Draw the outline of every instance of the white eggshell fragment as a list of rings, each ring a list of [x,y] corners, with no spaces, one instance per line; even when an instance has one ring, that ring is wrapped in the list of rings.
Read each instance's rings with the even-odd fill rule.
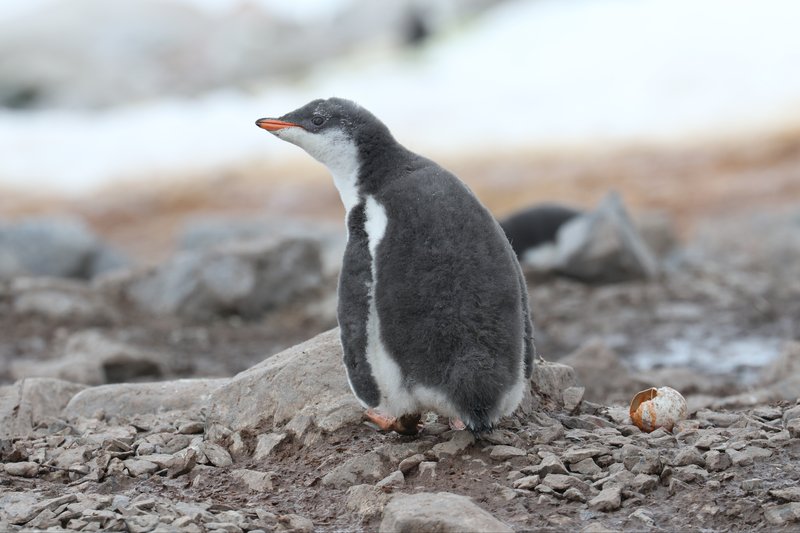
[[[661,427],[670,432],[678,421],[687,419],[688,409],[686,400],[678,391],[669,387],[662,387],[648,389],[635,394],[630,406],[630,416],[633,423],[643,431],[650,432]]]

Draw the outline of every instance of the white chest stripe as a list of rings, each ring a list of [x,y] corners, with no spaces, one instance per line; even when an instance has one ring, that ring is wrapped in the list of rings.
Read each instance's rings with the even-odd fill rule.
[[[372,263],[373,279],[375,278],[376,270],[376,252],[378,246],[384,237],[388,221],[385,209],[373,196],[367,196],[365,204],[365,230],[367,234],[369,250],[372,258]]]
[[[381,338],[380,331],[380,320],[375,299],[377,280],[377,249],[385,234],[388,221],[384,207],[373,197],[368,196],[365,201],[365,230],[367,234],[369,250],[372,258],[371,267],[373,280],[369,291],[369,314],[367,326],[367,358],[372,369],[372,373],[381,393],[380,410],[395,416],[415,411],[416,402],[403,385],[401,370],[395,361],[390,356]]]

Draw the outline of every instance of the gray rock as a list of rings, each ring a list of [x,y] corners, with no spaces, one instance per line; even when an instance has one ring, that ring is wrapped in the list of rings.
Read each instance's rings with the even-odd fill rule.
[[[517,489],[531,490],[538,486],[540,482],[540,475],[529,475],[516,480],[513,483],[513,487]]]
[[[800,418],[796,418],[787,422],[785,426],[786,430],[787,430],[792,438],[800,438]]]
[[[752,415],[761,418],[765,420],[774,420],[782,417],[784,413],[779,407],[773,406],[764,405],[756,407],[752,411]],[[800,416],[800,409],[796,408],[800,406],[797,406],[793,409],[797,409],[798,416]],[[791,409],[787,409],[786,413],[792,410]]]
[[[800,404],[785,410],[781,417],[784,424],[786,424],[790,421],[795,419],[800,418]]]
[[[402,471],[396,470],[378,482],[375,486],[379,489],[386,491],[391,491],[395,489],[403,487],[405,484],[405,477]]]
[[[286,433],[266,433],[264,434],[259,434],[256,439],[256,446],[253,455],[253,461],[262,461],[267,459],[278,445],[286,439],[287,435]]]
[[[710,433],[708,433],[701,436],[694,442],[694,446],[699,449],[703,450],[707,450],[725,441],[725,439],[721,435]]]
[[[91,456],[92,448],[87,445],[80,445],[62,450],[52,462],[57,467],[66,469],[77,463],[80,464],[84,463]]]
[[[563,494],[563,499],[570,501],[582,502],[586,502],[586,494],[582,493],[582,492],[575,488],[568,488]]]
[[[589,508],[596,511],[609,512],[621,508],[621,490],[619,486],[615,485],[610,485],[605,487],[604,487],[602,491],[588,502]]]
[[[556,474],[549,474],[543,478],[541,484],[550,488],[558,492],[562,492],[570,488],[575,488],[585,495],[590,494],[590,486],[584,482],[573,476]]]
[[[308,239],[266,239],[259,241],[229,243],[210,250],[194,252],[181,252],[157,268],[136,273],[125,284],[123,291],[136,306],[146,311],[158,314],[171,314],[202,320],[233,313],[248,318],[258,317],[266,312],[317,294],[324,284],[319,243]]]
[[[724,428],[730,427],[742,420],[742,414],[719,412],[711,410],[702,410],[695,413],[698,420],[703,421],[715,427]]]
[[[39,466],[37,463],[28,461],[21,461],[23,462],[6,463],[4,469],[5,473],[9,475],[29,478],[36,477],[39,470]]]
[[[398,465],[398,469],[405,474],[407,474],[417,467],[421,463],[425,460],[425,455],[421,454],[415,454],[402,460]]]
[[[705,466],[705,460],[696,447],[690,446],[679,449],[671,463],[674,466],[686,466],[691,464],[699,466]]]
[[[187,421],[179,423],[178,428],[178,433],[188,435],[199,434],[203,433],[205,428],[203,423],[199,421]]]
[[[754,460],[767,458],[772,456],[773,454],[772,450],[767,449],[755,446],[748,446],[740,451],[728,448],[727,452],[730,457],[733,464],[737,466],[744,466],[753,464]]]
[[[599,487],[603,487],[608,484],[612,484],[619,485],[623,487],[633,487],[636,479],[640,475],[645,475],[643,474],[638,474],[635,476],[630,471],[623,469],[612,473],[606,477],[593,482],[592,486],[596,488]]]
[[[565,410],[570,413],[573,413],[577,411],[583,399],[585,391],[585,387],[569,387],[563,391],[562,399]]]
[[[99,386],[86,389],[75,395],[64,409],[64,415],[69,418],[83,417],[90,418],[99,411],[104,411],[107,416],[129,417],[134,415],[163,413],[169,411],[186,411],[196,416],[211,394],[229,381],[228,379],[185,379],[153,383],[117,384]]]
[[[119,316],[117,309],[101,294],[82,282],[64,279],[46,278],[15,278],[10,284],[10,292],[12,296],[12,310],[16,315],[37,317],[48,322],[93,325],[104,325],[114,322]]]
[[[419,463],[418,468],[418,480],[420,483],[433,480],[437,477],[437,463],[432,461],[424,461]]]
[[[346,425],[360,423],[363,411],[350,390],[342,362],[342,353],[338,328],[319,335],[304,343],[290,348],[239,374],[212,393],[206,404],[208,413],[207,422],[210,434],[219,433],[219,428],[235,431],[246,429],[263,429],[266,424],[271,423],[273,427],[291,426],[300,419],[306,419],[315,427],[330,432]]]
[[[662,259],[666,258],[676,247],[678,243],[678,239],[673,219],[668,213],[659,211],[650,211],[635,215],[634,223],[639,235],[647,246],[657,258]]]
[[[469,531],[513,532],[511,528],[472,502],[469,498],[451,493],[439,492],[441,493],[421,493],[410,495],[396,495],[386,507],[379,529],[380,533],[396,533],[416,531],[435,531],[443,533],[458,533]]]
[[[773,447],[777,447],[785,445],[792,438],[790,432],[786,430],[782,430],[770,436],[767,440],[767,445]]]
[[[449,456],[456,456],[461,454],[469,448],[476,440],[470,431],[458,431],[453,434],[450,440],[436,444],[431,450],[434,456],[439,460]]]
[[[352,457],[331,471],[322,478],[322,485],[340,488],[351,486],[360,481],[376,482],[382,479],[387,473],[388,469],[380,455],[375,452],[369,452],[365,455]]]
[[[123,463],[132,477],[138,477],[153,473],[159,469],[158,465],[152,462],[142,459],[125,459]]]
[[[800,520],[800,503],[792,502],[783,505],[764,507],[764,517],[769,524],[780,526]]]
[[[174,478],[188,473],[196,466],[197,453],[194,449],[188,448],[187,450],[172,455],[172,459],[164,464],[168,471],[167,473],[170,478]]]
[[[783,382],[788,379],[792,379],[800,374],[800,341],[790,341],[785,344],[779,356],[763,368],[759,376],[759,383],[763,386],[768,386]],[[784,398],[787,400],[797,400],[797,395],[793,398]]]
[[[539,263],[531,266],[527,256],[522,258],[523,265],[532,267],[536,270],[554,271],[586,282],[605,283],[655,277],[659,271],[657,261],[640,236],[628,216],[618,194],[612,193],[607,195],[595,211],[575,217],[564,224],[558,231],[551,265]]]
[[[64,352],[60,358],[47,361],[15,361],[11,367],[12,376],[17,378],[28,377],[50,377],[78,383],[94,385],[125,382],[145,379],[156,380],[170,373],[169,355],[141,349],[131,345],[117,341],[98,331],[89,330],[76,333],[69,338],[64,348]]]
[[[190,437],[184,435],[165,432],[152,433],[143,439],[138,441],[136,451],[138,455],[143,456],[156,453],[159,454],[173,454],[185,448],[190,445],[191,441]]]
[[[587,458],[582,460],[575,463],[571,464],[570,469],[573,472],[575,472],[590,476],[590,478],[595,479],[602,474],[602,469],[596,464],[592,458]]]
[[[34,518],[26,524],[26,528],[37,531],[44,530],[51,528],[60,527],[60,520],[57,520],[54,512],[48,509],[40,511],[35,518]]]
[[[800,487],[794,486],[778,489],[773,489],[769,490],[770,496],[777,498],[781,500],[792,502],[800,502]]]
[[[39,500],[38,494],[28,492],[8,492],[0,496],[0,516],[12,524],[18,525],[27,523],[40,511],[36,505]]]
[[[722,471],[730,467],[732,463],[731,458],[727,453],[715,450],[710,450],[704,454],[705,468],[710,472]]]
[[[228,451],[220,445],[210,442],[205,442],[202,446],[202,451],[208,459],[211,464],[217,467],[225,467],[230,466],[233,462],[232,458]]]
[[[37,424],[61,416],[61,412],[73,396],[84,390],[84,386],[54,379],[42,378],[31,378],[21,380],[12,385],[0,386],[0,438],[4,438],[24,436],[30,433]]]
[[[184,228],[178,238],[178,246],[184,250],[206,250],[215,248],[222,242],[249,241],[262,241],[266,238],[295,239],[306,239],[318,242],[321,246],[323,268],[326,275],[336,275],[340,269],[342,257],[346,243],[346,236],[339,225],[310,220],[288,219],[284,217],[261,217],[248,219],[240,218],[203,216],[190,218],[185,224]]]
[[[124,518],[124,522],[128,530],[132,533],[148,533],[154,530],[159,522],[159,516],[148,514],[146,515],[141,515],[127,516]]]
[[[673,470],[673,477],[685,483],[700,483],[705,482],[709,475],[709,473],[704,469],[696,465],[692,464],[687,466],[677,467]]]
[[[533,474],[537,474],[542,478],[550,474],[558,474],[567,475],[568,472],[562,462],[554,455],[548,455],[543,458],[539,465],[534,466],[523,469],[524,472],[529,472]]]
[[[649,512],[642,508],[637,509],[637,510],[630,514],[628,518],[635,523],[639,523],[647,527],[655,527],[655,522],[653,518]]]
[[[263,493],[272,491],[274,487],[273,481],[277,475],[272,472],[264,472],[247,469],[237,469],[232,471],[230,476],[243,482],[246,487],[251,491]]]
[[[660,480],[657,476],[644,474],[637,474],[634,478],[630,485],[634,491],[644,494],[656,489]]]
[[[743,480],[740,485],[741,489],[746,492],[754,492],[763,488],[764,483],[762,479],[756,478],[751,479]]]
[[[623,463],[626,469],[630,470],[633,474],[660,474],[663,465],[658,451],[654,450],[636,450],[634,449],[629,452],[626,451],[627,445],[622,448]]]
[[[594,446],[593,447],[573,448],[567,450],[561,455],[564,461],[571,464],[580,462],[588,458],[592,458],[611,454],[610,450],[604,447]]]
[[[107,246],[78,219],[71,217],[34,217],[20,220],[11,224],[0,223],[0,257],[6,258],[0,262],[0,279],[14,275],[23,275],[57,277],[67,277],[89,279],[105,270],[126,265],[127,261],[122,255]]]
[[[283,522],[290,531],[301,533],[312,533],[314,530],[314,524],[310,519],[296,514],[290,514],[281,516],[281,522]]]
[[[540,359],[537,363],[531,379],[531,391],[526,393],[526,397],[523,401],[523,408],[533,411],[540,407],[563,407],[563,391],[571,387],[576,387],[580,386],[575,372],[573,368],[565,364],[545,361]]]
[[[564,426],[557,422],[556,424],[544,427],[535,433],[535,440],[536,444],[549,444],[553,442],[564,438],[565,434]]]
[[[398,464],[405,459],[414,455],[426,452],[430,446],[430,443],[423,440],[418,440],[410,442],[406,442],[398,444],[384,444],[373,450],[386,460],[390,465],[394,465]]]
[[[347,509],[358,515],[360,519],[365,520],[376,517],[382,513],[391,496],[373,485],[364,484],[351,486],[347,491],[345,505]]]
[[[523,457],[527,456],[527,451],[512,446],[502,445],[493,445],[490,453],[490,457],[495,460],[501,461],[519,457]]]

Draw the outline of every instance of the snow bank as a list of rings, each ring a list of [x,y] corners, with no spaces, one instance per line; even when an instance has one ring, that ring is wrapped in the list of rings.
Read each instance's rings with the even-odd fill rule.
[[[355,99],[384,119],[403,143],[416,150],[430,152],[471,152],[502,147],[572,145],[592,142],[658,140],[785,125],[800,118],[800,32],[796,31],[800,4],[792,0],[638,0],[543,0],[503,4],[478,20],[441,37],[420,53],[370,54],[318,70],[302,83],[272,85],[253,95],[224,91],[187,101],[163,101],[100,112],[0,112],[0,183],[81,193],[121,176],[152,176],[161,171],[226,164],[248,158],[284,158],[300,156],[297,149],[274,140],[252,124],[258,117],[279,115],[314,98],[335,95]]]

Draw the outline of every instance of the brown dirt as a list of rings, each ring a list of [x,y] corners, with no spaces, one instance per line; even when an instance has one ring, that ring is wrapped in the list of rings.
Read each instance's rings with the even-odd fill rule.
[[[659,210],[672,215],[683,235],[687,235],[700,220],[722,214],[785,206],[800,199],[800,131],[790,131],[777,135],[690,146],[609,147],[545,153],[531,151],[436,158],[468,183],[487,206],[499,216],[536,202],[557,201],[584,207],[594,206],[609,189],[619,190],[632,211]],[[73,212],[85,218],[96,231],[145,263],[163,258],[173,250],[175,236],[186,216],[211,213],[240,215],[259,214],[340,220],[344,210],[326,170],[312,162],[278,164],[262,161],[196,174],[170,176],[164,179],[133,181],[110,187],[89,197],[75,199],[11,192],[0,194],[0,211],[10,218],[34,213]]]

